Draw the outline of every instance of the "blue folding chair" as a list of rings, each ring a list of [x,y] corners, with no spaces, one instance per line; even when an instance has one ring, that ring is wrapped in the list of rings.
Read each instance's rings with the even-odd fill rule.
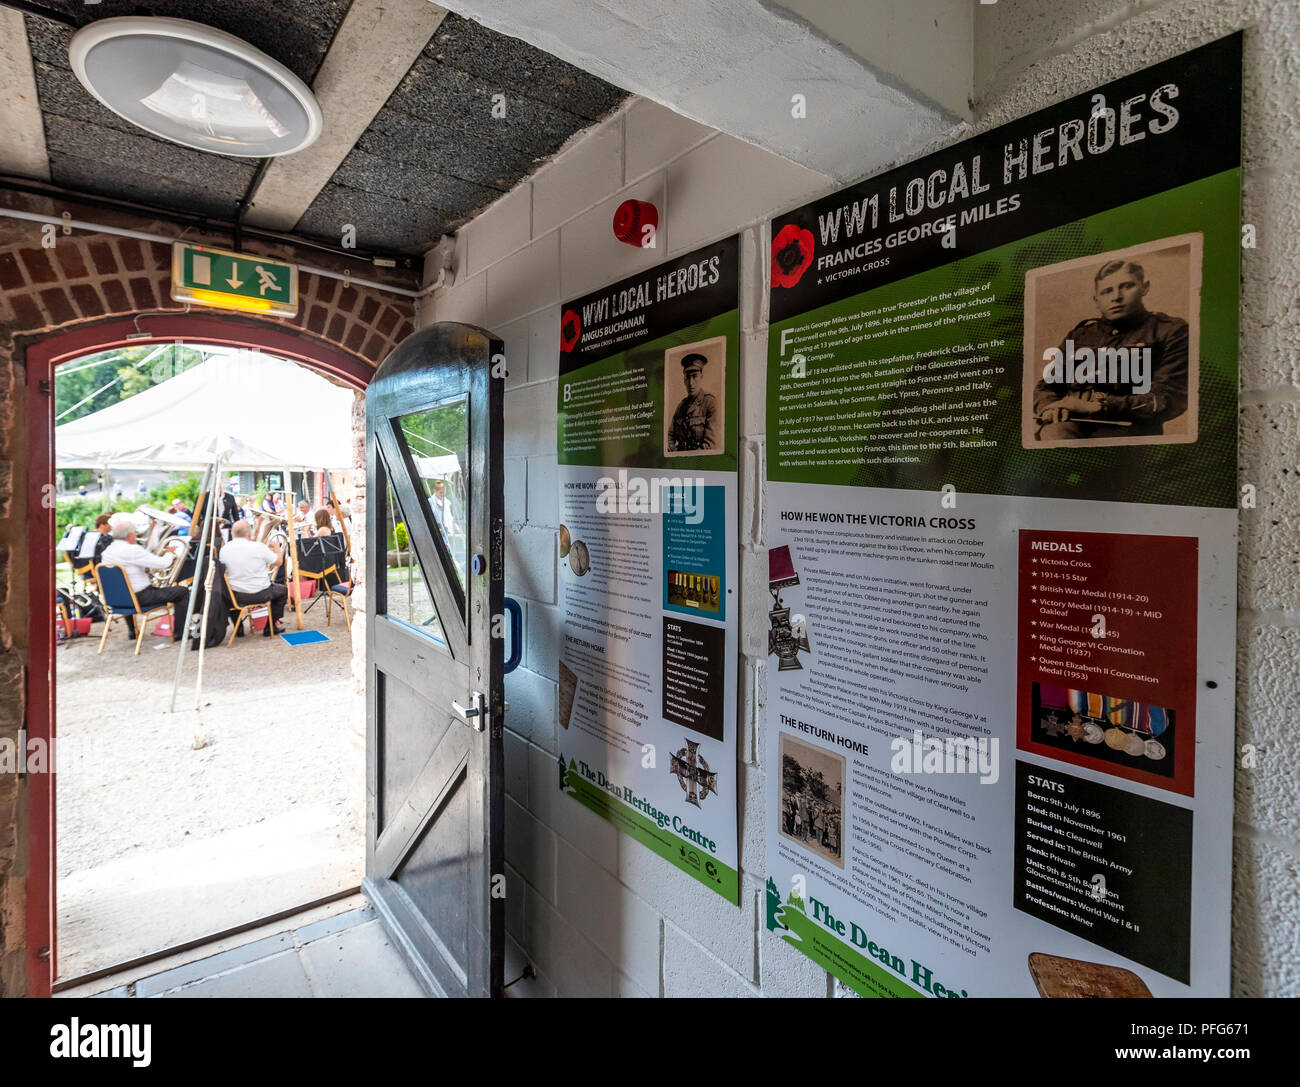
[[[177,621],[171,603],[160,604],[146,610],[140,605],[126,575],[124,568],[118,565],[100,563],[93,571],[106,612],[105,627],[98,650],[101,655],[108,635],[115,621],[133,615],[137,617],[137,631],[135,655],[139,655],[143,639],[150,619],[169,614],[173,632]]]

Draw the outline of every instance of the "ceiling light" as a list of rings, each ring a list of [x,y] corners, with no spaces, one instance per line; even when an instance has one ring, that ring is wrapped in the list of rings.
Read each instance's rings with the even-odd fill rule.
[[[76,32],[68,48],[72,70],[91,94],[119,116],[155,135],[190,148],[232,156],[264,158],[292,153],[313,144],[322,131],[322,113],[309,88],[292,71],[237,37],[186,19],[135,16],[97,20]]]

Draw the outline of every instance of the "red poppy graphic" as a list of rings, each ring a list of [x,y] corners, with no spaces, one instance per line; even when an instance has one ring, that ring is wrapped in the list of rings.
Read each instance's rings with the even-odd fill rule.
[[[773,287],[793,287],[798,283],[813,260],[815,244],[813,233],[792,222],[784,226],[773,240],[771,260],[771,281]]]
[[[567,353],[573,350],[577,343],[581,332],[581,320],[574,310],[565,310],[561,319],[561,347],[563,352]]]

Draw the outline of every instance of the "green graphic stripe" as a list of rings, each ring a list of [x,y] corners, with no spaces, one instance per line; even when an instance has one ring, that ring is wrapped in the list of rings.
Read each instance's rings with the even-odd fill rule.
[[[566,773],[566,781],[573,797],[626,834],[635,839],[715,891],[731,903],[738,904],[739,877],[737,872],[668,828],[660,828],[658,824],[585,779],[579,771],[572,769]],[[705,869],[706,860],[716,867],[716,875],[710,875]]]
[[[678,474],[691,468],[734,472],[737,468],[738,429],[739,311],[734,309],[710,319],[606,357],[561,376],[558,389],[558,456],[560,465],[597,467],[658,468],[675,470]],[[727,337],[726,375],[723,388],[724,452],[713,455],[664,457],[664,354],[669,349],[720,336]],[[602,440],[595,449],[565,452],[565,430],[568,411],[564,397],[566,387],[590,380],[640,370],[647,372],[647,388],[606,394],[602,404],[603,411],[615,411],[648,402],[653,410],[647,438],[619,437]]]
[[[1240,171],[1233,169],[865,292],[771,325],[767,393],[768,479],[801,483],[934,490],[945,484],[974,493],[1227,507],[1236,505],[1237,381]],[[1030,270],[1188,233],[1203,234],[1199,359],[1199,423],[1196,443],[1062,448],[1023,448],[1021,431],[1025,276]],[[967,405],[976,393],[914,395],[916,389],[865,373],[858,389],[835,384],[835,367],[867,359],[955,349],[971,344],[983,345],[990,362],[979,377],[993,386],[981,394],[989,417],[979,438],[996,441],[996,446],[955,448],[940,434],[917,434],[941,447],[900,451],[907,460],[882,461],[879,443],[864,451],[869,431],[861,428],[861,445],[835,465],[799,464],[803,440],[825,425],[858,428],[881,420],[875,407],[840,405],[812,410],[813,401],[849,399],[858,392],[877,391],[888,405],[931,404],[934,430],[942,430],[949,403]],[[865,311],[899,312],[917,299],[974,290],[986,284],[996,297],[987,316],[816,349],[802,380],[784,382],[791,399],[783,400],[782,371],[790,368],[791,350],[781,357],[781,332],[845,318],[850,325]],[[1080,298],[1076,319],[1097,316],[1089,298]],[[916,441],[909,432],[898,435],[901,444]]]
[[[787,903],[781,913],[780,922],[790,931],[782,934],[782,938],[864,997],[924,998],[924,994],[910,986],[895,974],[865,957],[856,949],[833,936],[814,922],[795,906]]]

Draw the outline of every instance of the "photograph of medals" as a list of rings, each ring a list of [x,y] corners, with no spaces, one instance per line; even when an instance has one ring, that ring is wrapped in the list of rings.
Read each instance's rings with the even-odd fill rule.
[[[574,541],[570,548],[568,556],[570,566],[574,574],[578,576],[584,576],[590,570],[590,557],[587,545],[581,541]]]
[[[1104,740],[1107,746],[1115,750],[1119,750],[1125,747],[1127,740],[1127,734],[1121,729],[1117,727],[1113,727],[1104,731]]]
[[[1131,733],[1127,735],[1124,744],[1124,749],[1126,753],[1135,757],[1140,756],[1145,753],[1144,741],[1140,736]]]
[[[1084,727],[1084,732],[1083,737],[1084,741],[1090,744],[1098,744],[1103,742],[1104,738],[1104,734],[1100,726],[1092,722],[1088,722]]]
[[[1143,746],[1146,757],[1156,760],[1164,759],[1166,753],[1166,749],[1159,741],[1153,739],[1145,741]]]
[[[561,525],[559,532],[559,543],[560,549],[559,553],[561,559],[568,557],[571,546],[571,535],[569,530],[566,525]]]

